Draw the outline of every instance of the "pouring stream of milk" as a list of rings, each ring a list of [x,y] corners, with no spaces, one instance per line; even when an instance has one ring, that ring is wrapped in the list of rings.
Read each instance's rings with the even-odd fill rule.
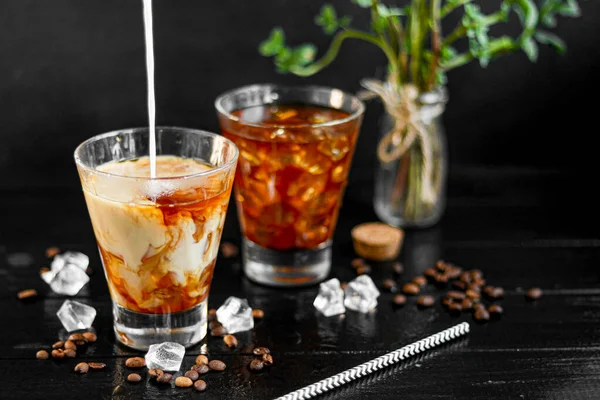
[[[156,110],[155,101],[154,78],[154,60],[153,37],[152,12],[152,0],[143,0],[143,8],[146,50],[147,79],[148,93],[148,106],[149,128],[149,147],[150,169],[150,178],[156,178],[156,149],[155,126],[155,116]]]

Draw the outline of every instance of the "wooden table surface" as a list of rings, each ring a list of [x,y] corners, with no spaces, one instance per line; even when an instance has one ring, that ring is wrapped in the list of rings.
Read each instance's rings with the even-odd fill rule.
[[[241,345],[235,350],[228,349],[220,338],[209,337],[203,341],[211,358],[222,359],[229,366],[225,372],[206,375],[208,389],[203,393],[144,381],[137,385],[124,381],[130,371],[124,365],[125,358],[140,354],[115,343],[109,297],[82,194],[76,184],[27,186],[26,182],[0,186],[0,208],[4,215],[0,232],[0,311],[3,325],[0,329],[0,399],[192,398],[271,399],[322,379],[462,321],[471,322],[471,333],[464,339],[326,394],[321,398],[434,399],[480,398],[485,399],[591,399],[600,397],[600,240],[595,227],[598,215],[595,199],[585,193],[583,183],[568,173],[519,169],[454,167],[451,171],[449,198],[445,218],[435,228],[408,232],[400,256],[406,270],[397,283],[409,281],[441,258],[467,269],[480,268],[490,284],[505,288],[504,317],[484,324],[476,323],[470,314],[449,315],[439,301],[431,309],[419,310],[412,297],[403,308],[391,307],[392,294],[383,292],[375,313],[365,315],[347,310],[345,318],[322,318],[312,306],[318,287],[299,289],[273,289],[252,284],[242,276],[239,258],[218,260],[208,306],[216,308],[230,295],[247,298],[251,306],[265,310],[265,318],[257,323],[254,330],[236,335]],[[98,312],[94,325],[100,340],[74,359],[38,361],[34,353],[56,341],[62,327],[55,314],[65,298],[52,293],[39,276],[39,267],[49,264],[43,252],[50,246],[88,253],[94,274],[75,299],[94,306]],[[376,219],[371,206],[372,181],[368,175],[353,182],[348,189],[335,237],[332,275],[346,282],[355,276],[350,262],[354,256],[349,233],[355,224]],[[273,352],[275,365],[258,373],[249,372],[250,350],[255,346],[268,346]],[[106,369],[80,376],[72,372],[74,365],[81,360],[106,362]],[[232,206],[227,220],[223,240],[240,244],[238,223]],[[389,264],[374,266],[372,276],[377,285],[393,274]],[[15,298],[18,290],[36,288],[41,296],[26,303]],[[543,297],[535,302],[525,301],[524,290],[536,286],[543,289]],[[181,370],[189,368],[202,346],[189,349]],[[443,292],[430,286],[425,291],[438,296]]]

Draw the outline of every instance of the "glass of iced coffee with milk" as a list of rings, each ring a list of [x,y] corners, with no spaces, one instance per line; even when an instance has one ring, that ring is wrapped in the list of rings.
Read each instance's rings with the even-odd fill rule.
[[[184,128],[156,127],[155,147],[156,156],[149,149],[149,128],[130,129],[111,132],[91,138],[77,147],[75,158],[92,224],[104,268],[113,305],[114,329],[118,340],[129,347],[143,349],[156,342],[171,341],[189,347],[203,339],[207,329],[207,301],[234,177],[238,154],[236,146],[226,138],[212,133]]]

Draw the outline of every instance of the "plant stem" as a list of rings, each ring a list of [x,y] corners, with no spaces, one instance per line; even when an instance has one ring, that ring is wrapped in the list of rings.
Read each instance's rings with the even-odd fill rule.
[[[431,18],[432,32],[431,36],[432,48],[433,55],[430,64],[429,76],[426,88],[427,91],[431,90],[435,82],[438,62],[441,45],[440,40],[441,31],[440,20],[440,14],[441,0],[431,0]]]
[[[424,0],[413,0],[411,8],[410,19],[410,24],[409,28],[411,40],[411,49],[410,53],[411,57],[410,64],[411,77],[412,81],[417,87],[421,87],[420,82],[420,73],[419,75],[422,47],[422,33],[421,28],[423,28],[420,19],[424,3]]]
[[[520,44],[514,42],[511,38],[507,37],[501,37],[490,42],[489,45],[490,53],[490,57],[496,56],[513,51],[520,48]],[[462,53],[453,58],[451,62],[441,65],[441,68],[446,71],[459,67],[466,64],[474,59],[476,57],[471,53]]]
[[[449,3],[451,2],[446,3],[444,7],[441,9],[440,13],[440,17],[443,18],[448,14],[457,8],[463,5],[471,2],[473,0],[460,0],[455,3]]]

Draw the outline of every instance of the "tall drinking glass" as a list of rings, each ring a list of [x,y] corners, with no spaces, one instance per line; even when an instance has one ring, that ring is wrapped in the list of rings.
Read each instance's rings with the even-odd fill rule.
[[[217,98],[215,104],[223,135],[233,141],[241,151],[235,181],[235,196],[243,237],[243,254],[244,270],[248,278],[256,282],[273,286],[298,286],[319,282],[328,275],[331,265],[331,243],[364,110],[364,104],[356,97],[337,89],[313,86],[287,87],[266,84],[247,86],[224,93]]]
[[[91,138],[77,147],[74,155],[90,217],[100,253],[113,305],[114,327],[117,339],[125,345],[139,349],[147,349],[150,344],[166,341],[173,341],[188,347],[203,339],[207,330],[207,300],[234,177],[238,153],[236,146],[229,140],[213,133],[183,128],[156,127],[156,178],[150,179],[149,133],[147,128],[114,131]]]

